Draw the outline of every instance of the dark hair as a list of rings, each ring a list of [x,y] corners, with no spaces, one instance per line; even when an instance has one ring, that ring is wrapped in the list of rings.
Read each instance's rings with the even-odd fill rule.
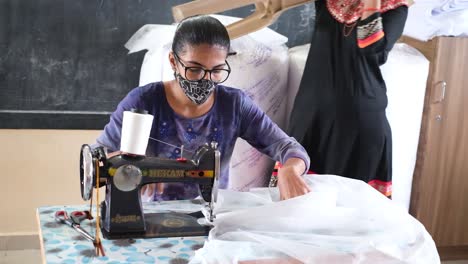
[[[177,28],[173,39],[172,50],[178,55],[183,54],[187,45],[198,45],[202,44],[217,45],[226,48],[228,52],[230,48],[230,39],[227,31],[224,25],[217,19],[207,15],[196,15],[198,16],[189,17],[181,21]]]

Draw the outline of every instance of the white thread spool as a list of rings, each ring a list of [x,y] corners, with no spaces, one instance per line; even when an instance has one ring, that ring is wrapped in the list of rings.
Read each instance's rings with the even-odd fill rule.
[[[146,154],[146,150],[148,143],[154,117],[145,110],[139,110],[133,109],[130,111],[124,111],[123,116],[122,130],[121,137],[121,143],[120,150],[126,153],[140,155],[144,156]]]

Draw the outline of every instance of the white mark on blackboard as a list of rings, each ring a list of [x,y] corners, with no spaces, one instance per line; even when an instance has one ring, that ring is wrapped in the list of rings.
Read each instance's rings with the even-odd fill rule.
[[[33,69],[42,69],[46,71],[47,73],[51,73],[56,71],[59,70],[65,70],[71,67],[70,62],[71,61],[63,60],[64,61],[59,60],[55,60],[51,58],[46,58],[36,57],[34,53],[31,56],[30,60],[31,66],[32,64]]]
[[[310,20],[315,16],[315,12],[313,12],[312,8],[312,4],[308,4],[304,5],[303,9],[300,10],[300,16],[301,20],[298,24],[302,27],[307,27],[309,26],[311,22]]]

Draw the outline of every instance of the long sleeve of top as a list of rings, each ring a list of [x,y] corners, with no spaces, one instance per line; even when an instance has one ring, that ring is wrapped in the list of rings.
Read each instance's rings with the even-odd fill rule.
[[[303,159],[307,168],[309,164],[308,157],[304,155],[304,148],[293,138],[288,136],[273,122],[270,119],[249,97],[243,95],[241,105],[241,117],[239,129],[240,134],[239,136],[247,141],[251,145],[263,153],[284,164],[289,158],[298,158]]]
[[[366,18],[358,21],[357,28],[357,38],[358,46],[364,54],[381,56],[384,59],[382,63],[386,61],[387,54],[393,47],[402,34],[408,13],[408,9],[406,6],[402,6],[384,13],[377,12]]]

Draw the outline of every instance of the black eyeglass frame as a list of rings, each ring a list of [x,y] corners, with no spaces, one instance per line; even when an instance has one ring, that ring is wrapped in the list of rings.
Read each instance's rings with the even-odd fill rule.
[[[186,66],[182,61],[178,55],[174,52],[173,51],[174,56],[184,69],[184,78],[185,78],[190,81],[199,81],[205,78],[206,75],[209,71],[209,74],[210,80],[216,83],[222,83],[226,81],[229,77],[231,72],[231,68],[226,59],[225,62],[228,67],[228,69],[216,69],[208,70],[201,67],[194,67]],[[200,79],[196,80],[189,80],[187,77],[187,70],[189,70],[190,69],[200,69],[204,71],[204,73],[202,77]],[[211,75],[213,71],[226,71],[227,73],[227,75],[225,79],[221,81],[215,81],[212,79],[212,75]]]

